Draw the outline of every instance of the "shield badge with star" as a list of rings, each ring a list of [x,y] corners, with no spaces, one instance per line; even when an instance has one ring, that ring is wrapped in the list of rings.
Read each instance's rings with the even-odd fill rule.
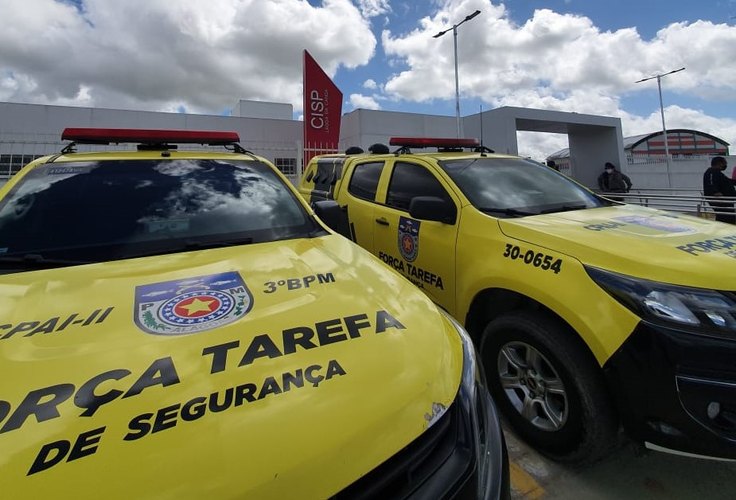
[[[238,320],[249,312],[253,304],[253,297],[240,275],[236,271],[218,274],[165,282],[136,286],[135,299],[134,319],[137,326],[145,332],[156,335],[180,335],[201,332],[223,326]]]
[[[419,239],[420,221],[415,220],[401,216],[399,221],[398,230],[398,247],[401,254],[406,261],[413,262],[417,257],[419,248]]]

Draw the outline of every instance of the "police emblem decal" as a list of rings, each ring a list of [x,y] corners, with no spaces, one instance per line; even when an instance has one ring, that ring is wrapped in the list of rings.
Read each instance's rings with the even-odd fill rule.
[[[680,217],[670,215],[658,216],[649,216],[631,215],[627,216],[614,217],[613,219],[627,223],[637,225],[664,232],[673,233],[687,233],[692,234],[698,231],[693,228],[680,223],[676,220]]]
[[[249,312],[253,304],[253,297],[240,275],[236,271],[218,274],[138,286],[135,290],[135,300],[134,319],[137,326],[143,331],[151,334],[168,336],[195,333],[213,329],[237,321]]]
[[[419,247],[419,238],[420,222],[412,219],[401,216],[399,221],[398,232],[398,247],[401,254],[404,259],[409,262],[413,262],[417,258]]]

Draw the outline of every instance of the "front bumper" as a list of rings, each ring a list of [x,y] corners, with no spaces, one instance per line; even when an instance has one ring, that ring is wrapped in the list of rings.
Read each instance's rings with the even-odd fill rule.
[[[632,438],[666,449],[691,454],[726,459],[736,459],[736,339],[716,338],[656,325],[642,321],[623,345],[603,367],[611,391],[616,401],[624,428]]]
[[[487,388],[483,371],[479,364],[476,351],[469,337],[459,324],[450,319],[461,337],[463,345],[463,374],[456,398],[447,410],[429,423],[429,427],[416,439],[375,469],[333,497],[338,500],[349,499],[410,499],[414,500],[459,499],[508,499],[510,495],[509,465],[505,442],[498,414]]]
[[[333,497],[334,500],[353,499],[410,499],[415,500],[434,499],[503,499],[509,497],[508,460],[502,432],[494,405],[485,387],[478,389],[475,402],[470,408],[458,397],[443,416],[414,441],[371,472]]]

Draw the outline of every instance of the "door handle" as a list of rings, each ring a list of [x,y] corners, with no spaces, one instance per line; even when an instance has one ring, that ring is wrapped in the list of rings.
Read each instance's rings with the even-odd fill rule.
[[[383,217],[379,217],[381,218],[376,218],[375,221],[379,224],[387,226],[389,225],[389,221],[385,218]]]

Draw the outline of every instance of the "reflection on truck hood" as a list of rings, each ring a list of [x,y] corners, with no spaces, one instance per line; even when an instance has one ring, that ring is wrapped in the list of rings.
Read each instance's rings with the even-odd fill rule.
[[[632,205],[574,211],[515,219],[503,219],[499,221],[502,232],[510,237],[540,245],[571,256],[585,264],[625,274],[668,283],[723,290],[736,290],[736,277],[723,272],[736,258],[736,227],[699,218]]]
[[[462,346],[456,333],[423,295],[362,250],[336,235],[319,238],[225,248],[50,270],[4,275],[0,283],[0,349],[4,374],[0,382],[0,464],[6,496],[52,497],[63,484],[87,498],[99,492],[106,497],[224,497],[292,498],[294,484],[305,485],[299,497],[329,497],[383,461],[420,434],[457,393],[462,365]]]

